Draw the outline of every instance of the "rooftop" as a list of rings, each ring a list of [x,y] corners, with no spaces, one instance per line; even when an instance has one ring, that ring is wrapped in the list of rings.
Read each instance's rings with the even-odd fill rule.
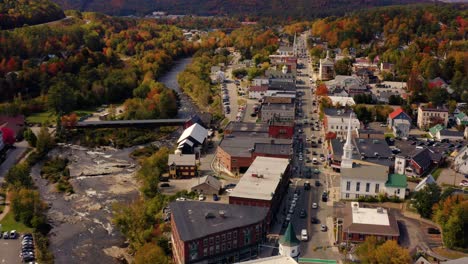
[[[268,124],[264,123],[257,123],[237,122],[229,122],[225,129],[226,130],[233,132],[259,132],[268,133]]]
[[[344,117],[348,119],[349,119],[349,116],[352,111],[343,109],[331,108],[324,108],[324,113],[325,115],[330,117],[331,116]],[[355,114],[353,117],[354,118],[356,118]]]
[[[290,139],[280,139],[265,137],[263,133],[259,135],[255,134],[255,132],[245,135],[239,135],[239,132],[236,132],[236,134],[226,135],[220,143],[219,146],[224,151],[234,157],[252,157],[252,152],[256,151],[257,144],[259,146],[259,144],[270,144],[287,145],[290,149],[292,142]]]
[[[245,206],[229,204],[191,201],[177,201],[170,203],[172,218],[175,223],[178,233],[182,241],[191,241],[197,239],[202,238],[211,234],[217,233],[257,223],[264,220],[269,208]]]
[[[255,153],[267,154],[272,155],[290,155],[292,152],[292,148],[291,144],[273,144],[269,143],[256,143],[254,149],[255,147]]]
[[[460,137],[463,138],[464,134],[463,132],[459,131],[448,130],[444,129],[445,130],[441,130],[440,133],[441,136]]]
[[[237,197],[261,200],[271,200],[282,177],[286,173],[289,166],[289,160],[281,158],[261,157],[257,157],[246,172],[242,177],[230,195],[232,197]]]
[[[382,139],[372,139],[362,138],[359,138],[355,139],[355,144],[357,148],[358,153],[362,156],[368,157],[372,157],[387,158],[392,157],[392,153],[393,154],[386,141]]]
[[[296,260],[288,256],[277,255],[277,256],[268,257],[264,258],[256,259],[244,262],[240,262],[239,264],[297,264]]]
[[[208,135],[208,131],[198,123],[196,123],[191,126],[183,131],[182,135],[179,138],[177,142],[178,144],[189,137],[193,138],[194,140],[198,141],[199,144],[202,144],[207,137]]]
[[[365,208],[359,207],[359,202],[352,202],[347,205],[345,212],[343,228],[343,231],[353,233],[377,235],[384,235],[399,236],[399,231],[397,222],[393,214],[386,209],[382,208]]]
[[[351,106],[355,105],[355,102],[353,98],[352,97],[334,96],[328,96],[332,102],[333,105],[336,105],[338,103],[342,106],[349,105],[347,106]]]
[[[406,175],[400,174],[390,174],[386,183],[385,186],[389,187],[400,188],[405,188],[408,186],[407,181]]]
[[[261,110],[263,111],[267,110],[268,111],[276,111],[281,110],[286,111],[284,110],[294,111],[295,107],[296,106],[292,103],[288,103],[290,104],[262,104],[262,106]]]
[[[193,166],[197,163],[196,162],[195,154],[169,154],[168,161],[168,165],[172,165],[173,163],[179,166]]]
[[[446,108],[431,108],[423,106],[418,107],[423,111],[439,112],[448,112],[448,109]]]
[[[284,235],[281,236],[279,240],[279,243],[286,246],[294,246],[300,244],[300,241],[297,239],[296,234],[294,230],[294,228],[291,222],[290,221],[284,234]]]
[[[341,174],[342,178],[354,179],[359,180],[357,179],[362,179],[380,181],[386,182],[388,178],[388,173],[389,171],[388,167],[380,165],[367,162],[360,161],[354,165],[353,168],[341,168]]]

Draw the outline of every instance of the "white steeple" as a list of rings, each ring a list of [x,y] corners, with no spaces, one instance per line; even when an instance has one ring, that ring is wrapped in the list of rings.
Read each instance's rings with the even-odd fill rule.
[[[352,160],[352,153],[353,149],[351,141],[352,137],[351,131],[352,117],[352,112],[350,115],[348,126],[346,142],[344,145],[343,149],[343,153],[341,163],[341,168],[352,168],[353,161]]]

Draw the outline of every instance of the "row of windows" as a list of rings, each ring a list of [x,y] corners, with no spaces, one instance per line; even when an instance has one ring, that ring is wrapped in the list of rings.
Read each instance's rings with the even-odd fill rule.
[[[337,125],[336,127],[332,125],[330,127],[331,129],[344,130],[342,129],[346,130],[349,128],[346,126],[345,125],[343,129],[343,126],[339,126]],[[355,127],[351,129],[355,129],[358,127]]]
[[[447,113],[441,113],[427,112],[423,112],[423,116],[432,116],[430,117],[435,116],[440,117],[440,116],[444,117],[447,116]]]
[[[216,240],[216,244],[218,244],[221,242],[219,241],[225,242],[227,238],[227,240],[231,240],[231,237],[233,240],[237,240],[237,231],[232,231],[234,232],[229,232],[220,236],[219,235],[215,237],[205,238],[203,241],[203,246],[206,247],[208,246],[208,242],[209,240],[209,245],[213,245]]]
[[[351,189],[351,181],[347,181],[346,186],[346,191],[350,191]],[[379,193],[380,189],[380,184],[375,184],[375,193]],[[360,191],[361,183],[359,182],[356,183],[356,189],[354,189],[358,192]],[[365,190],[365,192],[370,192],[370,183],[366,183]]]
[[[217,244],[216,246],[205,247],[203,250],[203,256],[205,257],[209,255],[211,255],[218,254],[218,253],[231,250],[231,248],[237,248],[237,240],[233,240],[232,243],[229,241],[226,243],[222,243],[221,245]]]

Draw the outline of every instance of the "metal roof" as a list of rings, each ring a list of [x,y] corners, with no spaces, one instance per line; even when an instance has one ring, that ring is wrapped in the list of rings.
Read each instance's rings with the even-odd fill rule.
[[[178,233],[182,241],[190,241],[208,236],[209,235],[238,228],[260,222],[264,220],[269,209],[265,207],[256,207],[217,203],[190,201],[177,201],[170,203],[171,212],[171,216],[175,224]]]
[[[388,176],[388,180],[385,185],[386,187],[405,188],[408,186],[407,181],[406,175],[400,174],[391,174]]]
[[[178,143],[182,142],[183,140],[188,138],[190,137],[197,141],[201,145],[207,137],[208,135],[208,130],[207,130],[199,124],[197,123],[196,123],[191,126],[183,131],[182,135],[179,138],[177,142]]]

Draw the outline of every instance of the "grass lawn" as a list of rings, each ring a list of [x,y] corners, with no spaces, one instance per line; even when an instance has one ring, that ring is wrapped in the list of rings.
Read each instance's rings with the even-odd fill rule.
[[[48,112],[39,112],[41,113],[36,113],[32,114],[25,118],[27,123],[41,124],[48,123],[46,124],[51,124],[56,122],[55,116],[52,113]]]
[[[10,210],[7,215],[0,221],[0,223],[2,226],[2,231],[8,231],[15,230],[20,233],[25,233],[34,231],[33,230],[33,228],[30,228],[19,222],[16,222],[13,214]]]
[[[437,180],[437,179],[440,175],[442,171],[442,168],[438,168],[431,173],[434,179]]]

